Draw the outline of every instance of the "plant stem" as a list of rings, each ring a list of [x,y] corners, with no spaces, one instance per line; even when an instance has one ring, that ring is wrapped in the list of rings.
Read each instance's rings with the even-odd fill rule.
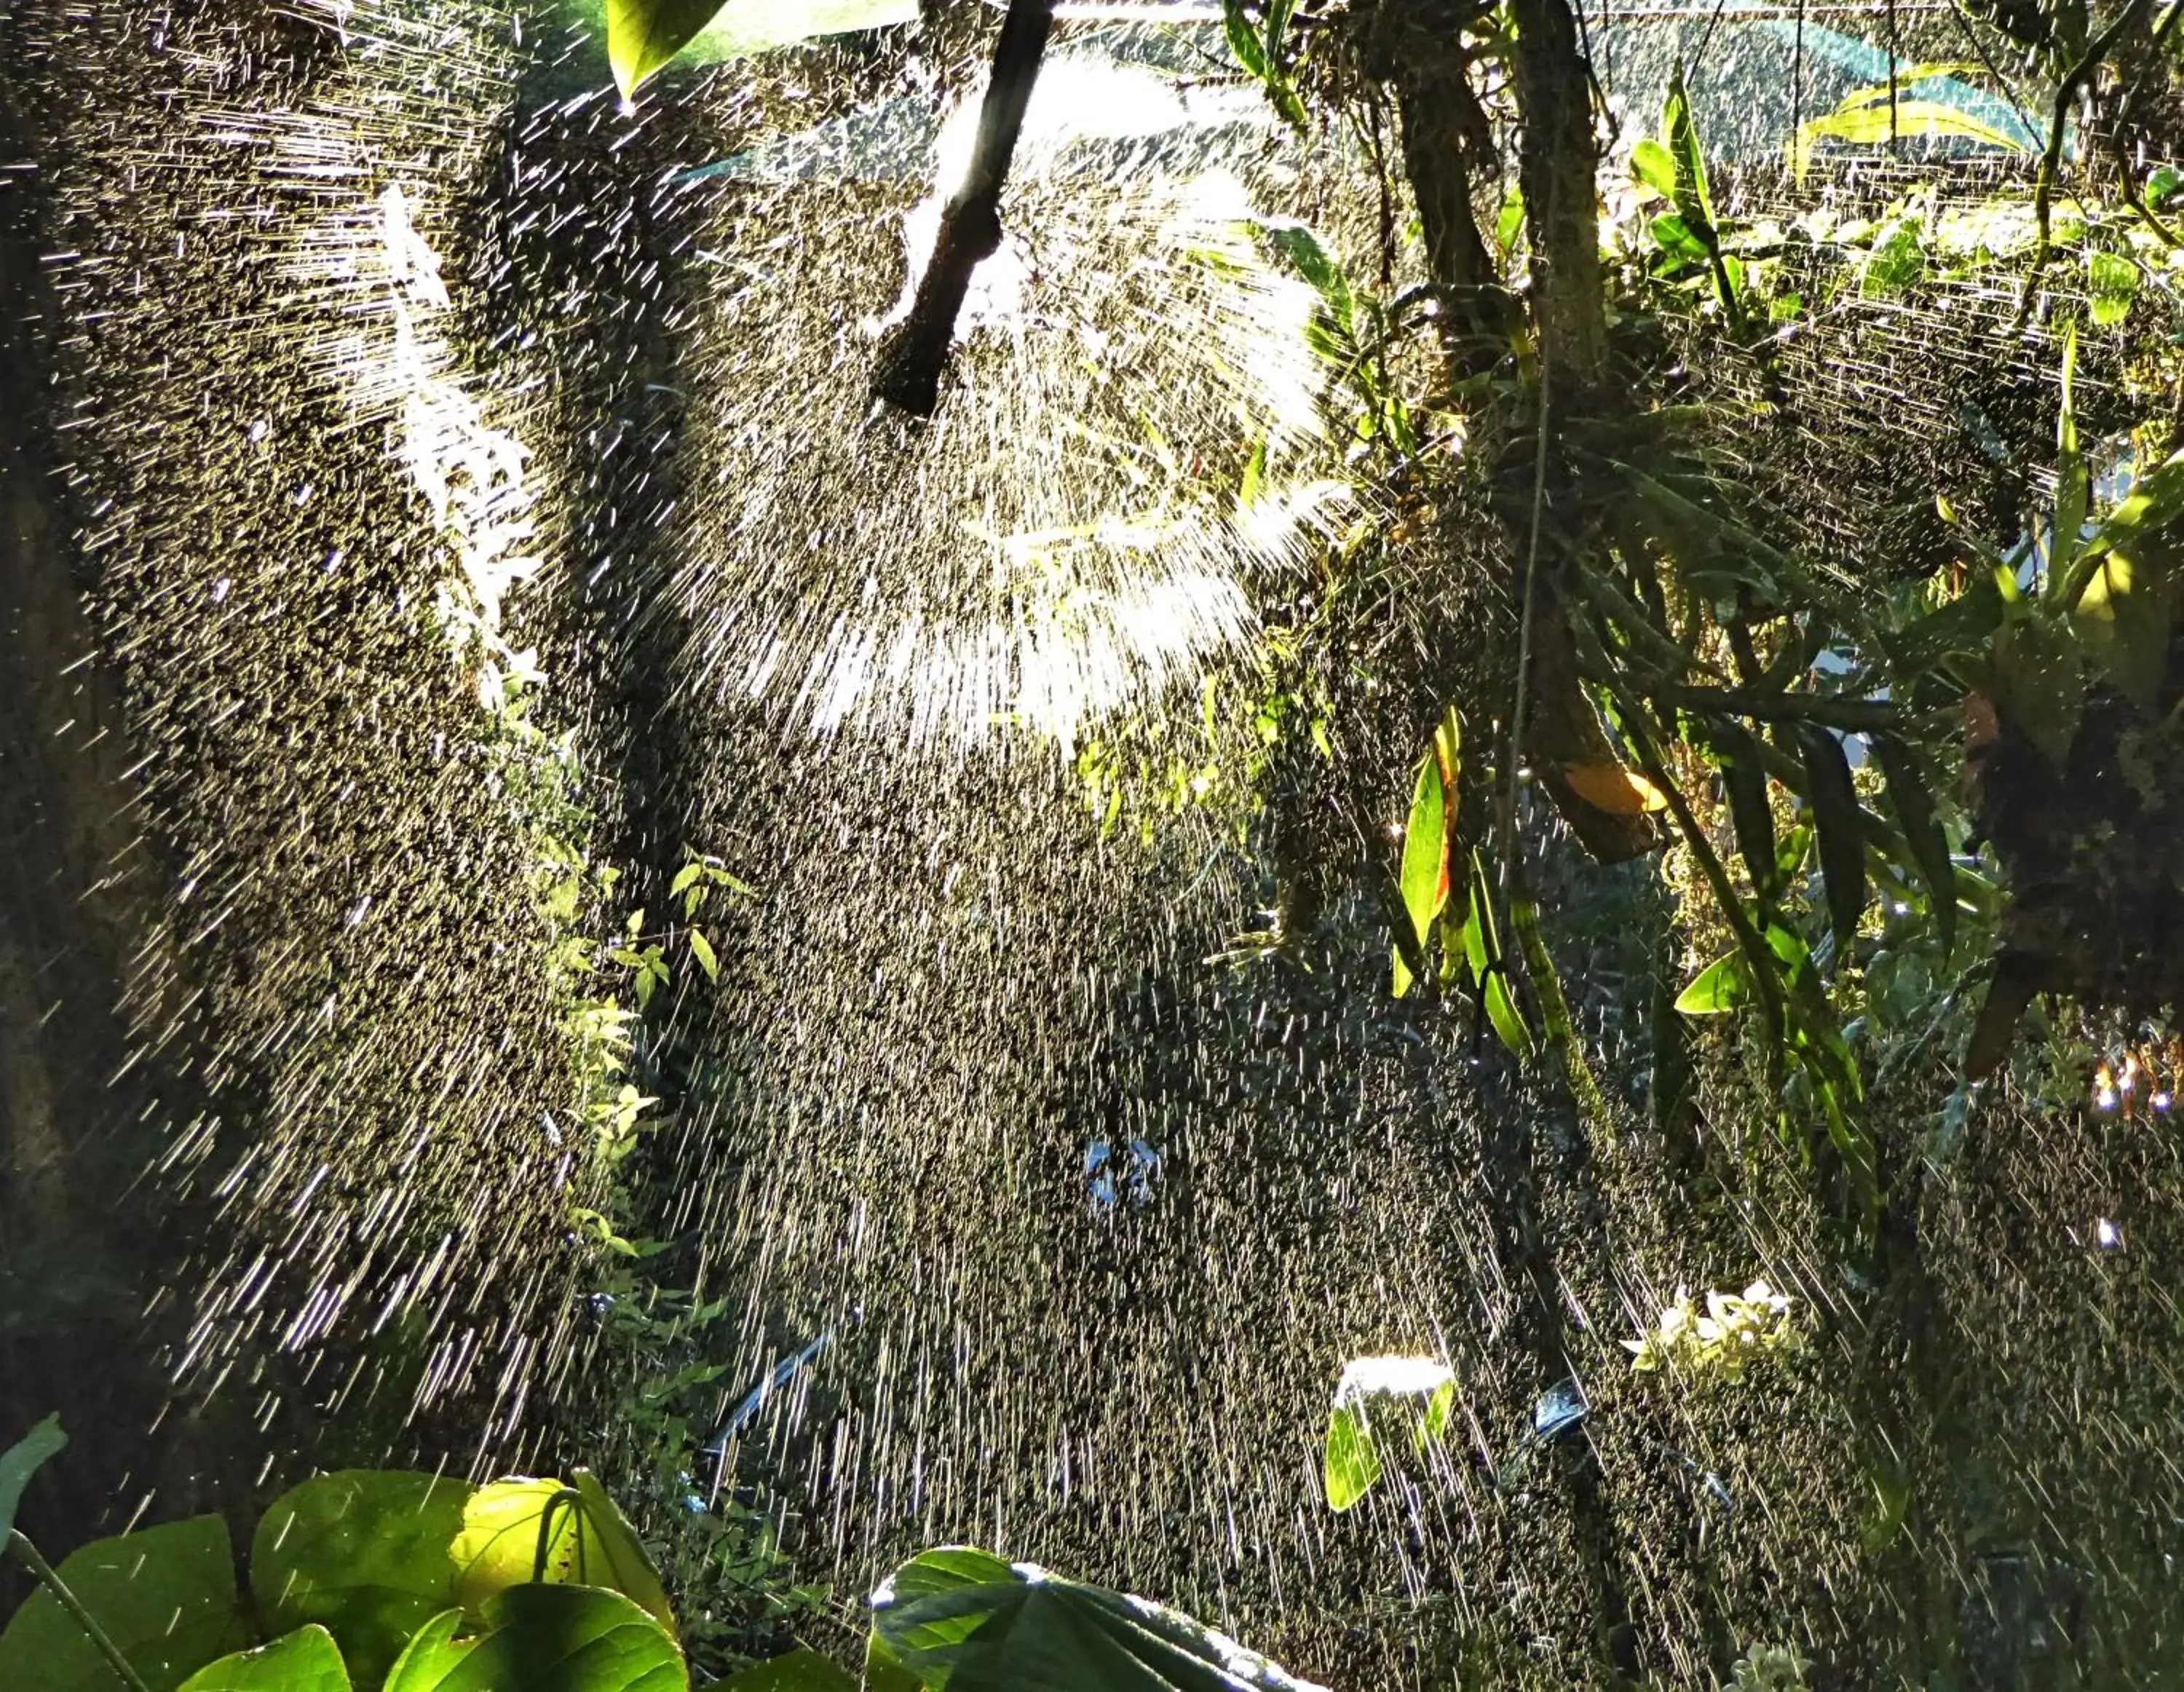
[[[8,1544],[24,1563],[70,1614],[130,1692],[149,1692],[149,1689],[91,1613],[20,1530],[10,1529]]]

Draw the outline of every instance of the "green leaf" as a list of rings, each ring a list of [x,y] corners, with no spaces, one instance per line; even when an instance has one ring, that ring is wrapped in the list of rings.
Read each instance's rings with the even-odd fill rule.
[[[0,1550],[4,1548],[25,1487],[40,1467],[65,1447],[68,1442],[57,1415],[49,1415],[33,1428],[29,1433],[0,1455]]]
[[[1864,298],[1898,292],[1918,283],[1925,273],[1925,258],[1922,228],[1916,218],[1904,217],[1890,220],[1878,231],[1860,274],[1859,292]]]
[[[467,1647],[451,1642],[454,1617],[436,1617],[406,1654],[383,1692],[688,1692],[688,1673],[676,1645],[655,1619],[620,1593],[581,1585],[526,1583],[500,1592],[484,1606],[485,1634]]]
[[[1956,136],[2015,153],[2026,151],[2020,139],[1952,105],[1933,101],[1897,99],[1892,116],[1886,97],[1886,85],[1882,85],[1880,102],[1855,96],[1834,113],[1808,121],[1797,131],[1790,148],[1792,171],[1801,181],[1808,170],[1814,145],[1825,139],[1858,146],[1886,144],[1893,133],[1907,139]]]
[[[859,1682],[826,1657],[808,1650],[800,1650],[752,1667],[721,1683],[722,1692],[857,1692]]]
[[[1224,32],[1229,49],[1239,64],[1255,79],[1263,83],[1271,81],[1272,70],[1262,42],[1239,0],[1223,0]]]
[[[2148,711],[2155,709],[2165,680],[2173,615],[2173,599],[2168,579],[2169,548],[2158,535],[2134,546],[2130,554],[2114,548],[2099,559],[2069,618],[2088,652],[2103,668],[2119,691]]]
[[[1041,1572],[1001,1565],[997,1575],[983,1555],[945,1547],[906,1563],[874,1597],[874,1631],[887,1651],[915,1680],[874,1678],[875,1686],[946,1685],[949,1692],[1235,1692],[1240,1688],[1273,1689],[1297,1684],[1268,1665],[1256,1666],[1192,1619],[1155,1604]],[[919,1564],[947,1558],[950,1567],[936,1578],[919,1578]],[[886,1661],[877,1649],[871,1661]]]
[[[1731,951],[1705,969],[1679,995],[1673,1008],[1680,1013],[1693,1016],[1722,1014],[1736,1009],[1750,998],[1748,967],[1741,951]]]
[[[1711,253],[1719,247],[1704,163],[1680,64],[1674,66],[1663,109],[1663,129],[1674,172],[1673,195],[1678,211],[1693,237]]]
[[[1882,771],[1890,800],[1928,894],[1930,908],[1945,955],[1953,949],[1957,916],[1955,871],[1945,832],[1939,821],[1925,775],[1908,745],[1895,736],[1878,735],[1869,743]]]
[[[1418,1442],[1422,1449],[1428,1444],[1440,1442],[1446,1439],[1452,1420],[1457,1393],[1457,1383],[1452,1378],[1436,1388],[1429,1400],[1418,1427]]]
[[[704,877],[705,866],[702,861],[694,860],[685,865],[677,874],[671,884],[670,892],[671,897],[680,895],[699,882]]]
[[[1352,1508],[1378,1480],[1383,1468],[1362,1405],[1346,1404],[1335,1406],[1330,1413],[1323,1443],[1323,1466],[1324,1488],[1329,1507],[1339,1514]]]
[[[223,1518],[208,1515],[92,1542],[63,1561],[57,1572],[152,1692],[174,1692],[193,1671],[248,1644],[249,1630],[237,1602],[231,1543]],[[118,1692],[120,1683],[109,1665],[50,1592],[41,1587],[25,1601],[0,1634],[0,1688],[32,1692]]]
[[[712,946],[701,930],[693,927],[687,931],[690,950],[710,980],[717,982],[719,976],[718,959]]]
[[[722,0],[605,0],[609,62],[621,92],[626,99],[648,78],[672,60],[722,8]]]
[[[621,1593],[638,1604],[672,1636],[675,1621],[660,1581],[634,1531],[589,1472],[578,1469],[569,1482],[521,1478],[502,1480],[476,1489],[465,1504],[450,1550],[455,1572],[454,1597],[474,1615],[496,1594],[532,1581],[599,1588]]]
[[[268,1631],[278,1634],[315,1622],[331,1632],[354,1676],[365,1686],[376,1685],[419,1626],[454,1603],[454,1568],[448,1554],[472,1489],[465,1482],[416,1472],[352,1470],[317,1477],[288,1491],[266,1511],[254,1537],[251,1558],[252,1593]]]
[[[1430,747],[1419,760],[1414,784],[1414,794],[1406,826],[1400,882],[1405,907],[1418,941],[1423,945],[1446,897],[1448,849],[1446,795],[1440,761]]]
[[[1658,141],[1649,138],[1640,140],[1634,147],[1630,163],[1633,178],[1662,197],[1673,201],[1676,189],[1676,167],[1669,148]]]
[[[2162,164],[2151,172],[2145,185],[2143,198],[2149,209],[2160,210],[2184,184],[2184,171],[2174,165]]]
[[[2097,326],[2113,327],[2125,320],[2142,279],[2139,265],[2120,254],[2095,250],[2087,253],[2088,278],[2091,315]]]
[[[352,1684],[341,1653],[331,1634],[321,1627],[311,1624],[264,1646],[225,1656],[199,1670],[183,1684],[180,1692],[351,1692]]]
[[[1337,329],[1347,338],[1355,333],[1355,303],[1346,275],[1309,228],[1301,224],[1285,223],[1271,228],[1269,242],[1297,270],[1306,281],[1316,290]]]
[[[1487,1016],[1498,1038],[1510,1052],[1522,1060],[1528,1060],[1533,1055],[1534,1044],[1530,1030],[1510,991],[1506,973],[1497,969],[1486,977],[1483,994]]]
[[[1866,903],[1864,830],[1852,776],[1843,745],[1833,732],[1816,724],[1802,723],[1796,737],[1807,777],[1808,797],[1814,807],[1815,837],[1838,960],[1847,962],[1852,953],[1859,920]]]
[[[457,1639],[454,1636],[466,1618],[460,1609],[449,1609],[432,1617],[413,1634],[387,1675],[382,1692],[424,1692],[442,1685],[476,1644],[476,1639]]]

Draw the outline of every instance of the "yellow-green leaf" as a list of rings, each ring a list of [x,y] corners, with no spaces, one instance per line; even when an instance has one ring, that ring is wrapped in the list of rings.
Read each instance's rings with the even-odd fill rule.
[[[1362,1406],[1344,1403],[1331,1411],[1323,1444],[1323,1482],[1329,1507],[1340,1514],[1353,1507],[1379,1478],[1383,1467]]]
[[[1935,101],[1899,99],[1892,109],[1886,101],[1851,104],[1800,125],[1789,150],[1793,172],[1801,181],[1808,169],[1813,149],[1820,141],[1831,140],[1852,145],[1886,144],[1894,135],[1907,138],[1957,136],[2015,153],[2025,150],[2019,139],[1954,106]]]
[[[719,971],[717,958],[713,948],[700,929],[691,927],[687,932],[693,955],[710,980],[717,982]]]
[[[1685,988],[1674,1002],[1674,1010],[1685,1015],[1715,1015],[1734,1010],[1748,998],[1748,975],[1741,952],[1732,951],[1708,967]]]
[[[667,64],[700,32],[722,7],[723,0],[605,0],[609,62],[624,98],[631,97],[640,84]]]

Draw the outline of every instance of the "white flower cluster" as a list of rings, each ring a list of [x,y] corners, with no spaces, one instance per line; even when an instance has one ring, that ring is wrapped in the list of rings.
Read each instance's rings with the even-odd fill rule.
[[[1762,1281],[1756,1281],[1740,1295],[1708,1291],[1703,1315],[1698,1311],[1688,1288],[1680,1288],[1677,1300],[1663,1310],[1655,1327],[1641,1339],[1623,1342],[1634,1355],[1633,1369],[1641,1372],[1668,1369],[1686,1380],[1737,1379],[1752,1357],[1792,1343],[1797,1333],[1789,1318],[1791,1300]]]

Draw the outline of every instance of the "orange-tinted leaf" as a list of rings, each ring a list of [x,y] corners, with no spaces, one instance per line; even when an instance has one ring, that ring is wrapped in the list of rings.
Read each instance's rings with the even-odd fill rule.
[[[1561,773],[1575,794],[1596,810],[1615,815],[1635,815],[1664,810],[1668,802],[1664,795],[1646,777],[1617,763],[1563,765]]]

